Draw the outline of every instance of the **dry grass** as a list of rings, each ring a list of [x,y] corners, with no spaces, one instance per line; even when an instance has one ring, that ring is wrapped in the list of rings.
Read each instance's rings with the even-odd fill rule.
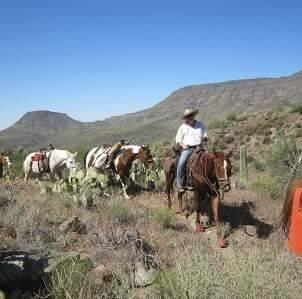
[[[8,235],[0,234],[2,247],[28,250],[37,249],[80,252],[88,255],[94,264],[87,264],[75,260],[57,269],[52,278],[49,292],[52,298],[208,298],[298,298],[302,290],[302,266],[300,261],[289,254],[284,248],[284,238],[278,229],[279,213],[282,202],[254,196],[251,192],[234,192],[229,194],[222,206],[222,215],[230,231],[230,246],[223,250],[218,248],[214,229],[210,228],[206,234],[194,234],[190,224],[195,221],[193,216],[188,220],[182,217],[174,215],[164,207],[163,194],[143,193],[134,199],[128,201],[118,198],[98,203],[93,210],[79,209],[68,195],[40,196],[35,185],[24,186],[20,181],[14,187],[14,201],[5,203],[0,209],[1,225],[6,228],[13,227],[16,232],[16,238]],[[158,275],[154,285],[144,290],[131,288],[133,265],[140,258],[140,254],[129,239],[128,235],[143,239],[153,246],[157,263],[162,270]],[[71,216],[78,216],[87,226],[88,234],[62,233],[59,229],[60,224]],[[90,270],[100,263],[115,272],[115,277],[110,283],[104,283]],[[243,228],[247,225],[254,225],[257,229],[257,235],[253,237],[246,236]]]

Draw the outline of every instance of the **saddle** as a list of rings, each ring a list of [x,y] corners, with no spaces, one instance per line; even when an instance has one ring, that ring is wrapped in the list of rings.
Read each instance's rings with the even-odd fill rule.
[[[45,159],[45,155],[44,155],[40,153],[36,153],[33,157],[32,155],[32,161],[34,161],[38,162],[39,161],[43,161]]]
[[[33,157],[32,155],[32,162],[36,162],[38,166],[40,172],[44,171],[48,171],[49,167],[48,166],[48,160],[45,154],[40,153],[36,153]]]
[[[186,163],[185,170],[185,185],[189,187],[192,187],[192,168],[191,166],[196,163],[195,161],[199,160],[202,154],[203,155],[205,153],[205,149],[201,146],[196,146],[198,147],[195,147],[188,159]],[[180,149],[176,152],[173,146],[173,150],[176,155],[176,166],[175,171],[177,171],[177,169],[181,153],[181,149]]]

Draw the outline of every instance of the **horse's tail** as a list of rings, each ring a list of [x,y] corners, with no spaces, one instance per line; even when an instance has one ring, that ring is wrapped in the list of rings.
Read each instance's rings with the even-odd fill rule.
[[[298,187],[302,187],[302,180],[294,180],[290,185],[287,192],[286,193],[283,207],[281,215],[281,223],[282,229],[286,235],[287,236],[288,236],[290,227],[290,223],[293,205],[294,196],[295,192]]]
[[[87,173],[86,162],[87,157],[90,151],[88,151],[90,150],[86,151],[84,155],[83,164],[84,175],[85,177]]]

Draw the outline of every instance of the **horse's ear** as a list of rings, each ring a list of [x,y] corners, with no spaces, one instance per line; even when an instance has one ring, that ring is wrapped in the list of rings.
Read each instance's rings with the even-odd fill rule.
[[[76,157],[78,153],[76,152],[72,155],[75,157]]]
[[[230,150],[226,152],[225,155],[226,158],[230,158],[231,157],[233,153],[232,150]]]

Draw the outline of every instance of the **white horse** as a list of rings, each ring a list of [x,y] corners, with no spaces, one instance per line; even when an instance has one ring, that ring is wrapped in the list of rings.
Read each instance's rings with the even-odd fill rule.
[[[29,153],[26,158],[23,164],[24,180],[27,181],[30,174],[33,173],[38,175],[40,181],[42,174],[48,171],[52,177],[57,176],[62,180],[62,173],[64,169],[69,169],[67,170],[75,169],[76,165],[75,160],[77,153],[71,153],[66,150],[55,149],[46,153],[46,158],[42,160],[38,161],[34,161],[34,157],[42,154],[38,152]]]

